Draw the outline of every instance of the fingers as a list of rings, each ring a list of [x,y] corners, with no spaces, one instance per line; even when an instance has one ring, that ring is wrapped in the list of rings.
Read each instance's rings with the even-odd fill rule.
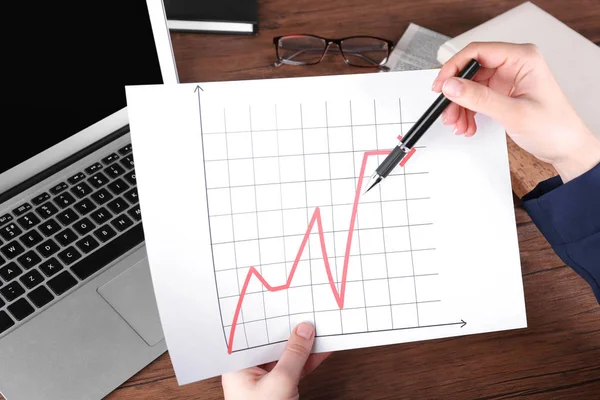
[[[460,107],[459,110],[459,116],[457,120],[455,125],[454,134],[458,135],[462,135],[466,132],[467,126],[467,120],[466,113],[464,108]]]
[[[520,44],[493,42],[475,42],[468,45],[447,61],[442,67],[432,87],[433,90],[439,92],[446,79],[457,75],[460,71],[471,59],[477,59],[483,68],[477,73],[476,77],[482,77],[487,74],[494,74],[488,70],[500,67],[511,59],[516,59],[520,57],[525,57],[539,53],[533,45],[527,44]]]
[[[512,98],[501,94],[479,83],[468,80],[453,77],[446,80],[442,88],[443,93],[448,99],[457,104],[472,111],[482,113],[491,117],[502,123],[509,122],[506,120],[511,118],[511,113],[515,111],[517,99]],[[464,125],[464,130],[468,127]]]
[[[466,117],[467,121],[467,128],[465,132],[465,136],[467,137],[471,137],[472,136],[476,133],[477,127],[475,119],[475,114],[473,111],[469,110],[465,110]]]
[[[288,382],[293,382],[298,383],[301,377],[303,370],[308,359],[314,342],[314,327],[309,323],[300,323],[293,331],[289,339],[282,355],[279,361],[274,368],[272,372],[286,377]]]
[[[455,103],[450,103],[446,109],[443,113],[442,118],[442,120],[445,125],[455,125],[459,117],[460,109],[460,107]]]

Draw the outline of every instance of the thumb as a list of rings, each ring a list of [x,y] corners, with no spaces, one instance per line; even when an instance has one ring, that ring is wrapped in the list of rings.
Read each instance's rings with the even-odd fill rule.
[[[442,91],[447,98],[453,102],[467,109],[487,115],[501,122],[507,118],[515,108],[516,104],[515,99],[497,92],[484,85],[472,81],[459,78],[451,77],[446,80],[443,85]]]
[[[282,355],[273,370],[278,375],[283,375],[292,382],[298,383],[301,377],[302,372],[306,362],[311,352],[312,346],[314,342],[314,335],[315,331],[313,326],[309,323],[304,322],[298,325],[293,331],[289,339]]]

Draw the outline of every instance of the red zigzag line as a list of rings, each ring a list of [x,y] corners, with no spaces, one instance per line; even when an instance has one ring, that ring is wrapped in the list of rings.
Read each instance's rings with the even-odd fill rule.
[[[348,234],[345,251],[342,277],[340,291],[336,288],[329,263],[323,230],[320,209],[316,206],[296,256],[288,278],[285,284],[278,286],[271,286],[257,270],[254,266],[250,268],[243,284],[232,322],[230,334],[228,342],[228,353],[231,354],[239,315],[241,310],[243,301],[252,276],[255,276],[268,291],[273,292],[289,289],[301,257],[315,223],[316,221],[319,236],[322,255],[326,272],[331,289],[339,308],[342,309],[344,305],[346,284],[350,252],[352,240],[356,219],[357,211],[365,170],[369,156],[386,155],[390,153],[390,150],[377,150],[375,151],[368,151],[364,153],[352,210]]]

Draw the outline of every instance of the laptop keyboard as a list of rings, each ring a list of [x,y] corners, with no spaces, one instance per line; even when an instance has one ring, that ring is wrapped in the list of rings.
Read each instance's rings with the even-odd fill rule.
[[[10,212],[0,216],[0,334],[34,314],[48,304],[84,282],[111,262],[144,241],[131,145],[129,144],[52,187],[46,192],[40,193]]]

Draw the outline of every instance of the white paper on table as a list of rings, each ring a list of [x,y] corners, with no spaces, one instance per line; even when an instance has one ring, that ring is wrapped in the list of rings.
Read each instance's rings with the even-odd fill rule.
[[[438,49],[451,38],[444,35],[411,22],[408,27],[400,39],[395,46],[388,60],[385,64],[391,71],[418,70],[436,68],[440,66],[437,56]]]
[[[315,323],[317,332],[314,352],[330,351],[526,327],[526,316],[504,128],[491,120],[478,117],[478,132],[472,139],[454,135],[437,121],[418,144],[419,148],[403,169],[399,167],[376,189],[360,197],[350,248],[346,245],[364,153],[391,149],[437,96],[430,89],[436,70],[304,78],[127,87],[128,110],[148,255],[163,328],[179,384],[183,384],[278,359],[291,329],[302,320]],[[289,278],[307,226],[318,208],[333,284],[329,283],[316,222],[290,282]],[[255,268],[272,288],[266,291],[255,275],[251,275],[237,320],[234,314],[251,266]],[[385,155],[368,155],[363,174],[368,178]],[[236,324],[234,340],[229,344],[231,326]],[[344,284],[344,260],[349,260]]]

